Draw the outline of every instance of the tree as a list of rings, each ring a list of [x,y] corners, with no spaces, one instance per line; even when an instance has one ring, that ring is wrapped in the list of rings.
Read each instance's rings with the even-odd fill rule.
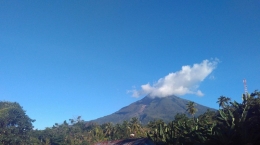
[[[225,108],[228,104],[228,103],[231,99],[228,97],[226,97],[222,95],[222,96],[219,97],[217,102],[219,105],[219,107]]]
[[[104,134],[110,139],[113,132],[113,128],[114,128],[112,123],[110,122],[108,123],[103,124],[103,126]]]
[[[1,144],[28,144],[30,141],[30,137],[29,132],[33,129],[32,122],[36,121],[32,119],[27,116],[25,112],[19,104],[15,102],[13,102],[15,103],[3,101],[5,102],[0,102],[0,140]]]
[[[165,124],[163,120],[159,119],[160,120],[156,120],[150,121],[148,122],[147,127],[151,129],[155,129],[159,127],[160,124]]]
[[[122,124],[123,134],[123,138],[128,138],[131,133],[130,123],[129,122],[125,120],[125,122],[124,120]]]
[[[173,122],[175,123],[182,122],[186,122],[190,119],[185,115],[187,114],[183,114],[177,113],[174,118]]]
[[[259,99],[260,97],[260,92],[257,90],[256,89],[253,93],[252,92],[250,96],[254,96],[252,97],[257,96]]]
[[[137,117],[133,117],[132,119],[131,117],[130,123],[130,127],[133,134],[134,132],[135,136],[136,136],[140,135],[139,136],[143,133],[143,130],[140,123],[139,119]]]
[[[187,109],[185,110],[189,112],[187,113],[190,113],[194,118],[194,114],[198,111],[197,110],[195,107],[196,104],[194,102],[190,101],[189,100],[188,104],[186,104]]]

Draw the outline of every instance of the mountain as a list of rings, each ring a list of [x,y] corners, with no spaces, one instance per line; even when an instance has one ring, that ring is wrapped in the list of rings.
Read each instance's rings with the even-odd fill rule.
[[[190,101],[174,96],[170,96],[161,98],[157,97],[153,98],[147,96],[142,99],[127,106],[114,113],[91,121],[101,124],[108,122],[118,123],[122,123],[125,120],[129,120],[134,117],[138,117],[140,121],[144,124],[148,123],[150,121],[160,119],[164,120],[166,122],[172,121],[177,113],[184,113],[190,116],[186,111],[186,104]],[[196,112],[195,116],[202,114],[208,110],[206,109],[212,110],[216,110],[211,108],[198,104],[197,103],[195,107],[199,110]]]

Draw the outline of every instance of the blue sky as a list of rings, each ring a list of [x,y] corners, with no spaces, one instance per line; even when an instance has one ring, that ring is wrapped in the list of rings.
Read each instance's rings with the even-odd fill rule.
[[[18,102],[26,111],[28,116],[37,120],[34,124],[35,128],[43,129],[51,126],[55,123],[61,123],[66,120],[80,116],[87,121],[110,114],[129,104],[143,98],[145,94],[158,89],[165,78],[171,74],[181,74],[184,65],[196,76],[204,74],[201,78],[186,86],[191,93],[177,93],[181,97],[214,108],[218,108],[217,99],[220,95],[225,95],[239,102],[244,89],[242,80],[246,78],[249,93],[260,88],[259,66],[260,58],[260,2],[256,0],[248,1],[239,0],[197,1],[154,1],[150,0],[112,1],[103,0],[83,1],[29,1],[0,1],[0,96],[1,100]],[[204,60],[208,60],[205,66],[209,71],[205,74],[201,66]],[[139,93],[137,97],[132,97],[134,91]],[[145,90],[142,86],[148,86],[149,83],[150,88]],[[199,89],[203,95],[195,94]],[[194,64],[199,66],[194,72]],[[184,82],[180,82],[178,87],[182,87]],[[175,79],[170,79],[170,82],[175,82]],[[207,64],[214,62],[214,66]]]

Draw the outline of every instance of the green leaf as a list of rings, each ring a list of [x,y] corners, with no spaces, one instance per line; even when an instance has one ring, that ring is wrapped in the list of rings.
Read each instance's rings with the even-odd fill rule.
[[[219,112],[222,118],[226,118],[226,114],[221,110],[219,110]]]

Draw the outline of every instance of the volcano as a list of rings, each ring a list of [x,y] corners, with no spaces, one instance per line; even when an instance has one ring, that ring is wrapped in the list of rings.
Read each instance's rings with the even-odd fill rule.
[[[118,111],[109,115],[91,121],[101,124],[108,122],[117,123],[121,123],[125,120],[129,120],[134,117],[138,117],[142,124],[147,124],[149,121],[161,119],[167,122],[174,120],[174,116],[178,113],[183,113],[188,115],[186,116],[190,116],[186,110],[186,105],[189,101],[185,99],[180,98],[176,96],[173,95],[171,96],[161,98],[157,97],[153,97],[147,96],[142,99],[122,108]],[[196,106],[195,106],[198,110],[194,116],[198,116],[202,114],[208,110],[213,111],[215,111],[215,109],[204,106],[196,103]]]

